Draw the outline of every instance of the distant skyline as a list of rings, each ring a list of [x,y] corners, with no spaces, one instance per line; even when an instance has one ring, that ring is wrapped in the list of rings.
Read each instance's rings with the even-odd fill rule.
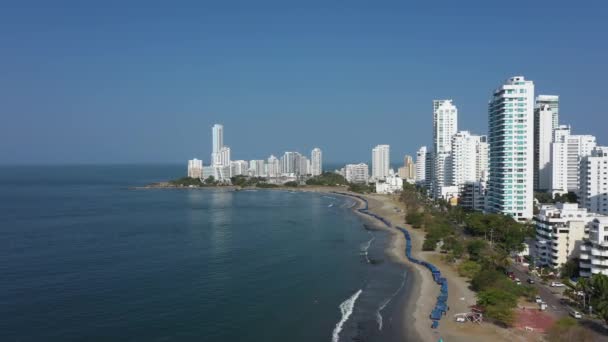
[[[450,2],[414,5],[400,1],[372,2],[367,1],[290,3],[277,1],[204,2],[184,1],[178,5],[145,1],[85,3],[69,1],[3,4],[0,11],[0,117],[0,164],[127,163],[180,163],[196,157],[208,165],[211,148],[211,126],[216,122],[225,126],[225,144],[231,147],[232,159],[259,159],[293,150],[308,154],[315,147],[322,148],[324,162],[371,162],[371,149],[378,144],[390,144],[392,165],[401,163],[405,154],[414,155],[420,145],[431,146],[433,99],[452,99],[458,108],[458,129],[487,135],[487,104],[493,90],[511,76],[522,75],[536,84],[536,94],[560,95],[560,124],[571,124],[573,133],[597,135],[599,145],[608,145],[608,116],[604,102],[608,72],[608,47],[601,43],[608,34],[604,19],[608,4],[601,1],[563,4],[553,1],[496,3]]]

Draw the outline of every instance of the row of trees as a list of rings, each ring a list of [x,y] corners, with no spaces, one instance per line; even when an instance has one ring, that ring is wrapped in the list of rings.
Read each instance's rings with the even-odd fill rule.
[[[508,326],[513,323],[516,304],[519,297],[533,298],[537,293],[535,288],[527,285],[517,285],[504,275],[510,263],[510,253],[523,251],[525,238],[534,234],[532,226],[519,223],[510,217],[496,214],[484,214],[476,212],[467,212],[459,207],[452,207],[444,201],[430,201],[423,190],[409,184],[404,187],[401,198],[407,209],[406,221],[414,228],[422,229],[426,232],[423,250],[432,251],[440,244],[442,252],[446,254],[449,261],[456,264],[459,274],[470,279],[472,289],[478,292],[478,304],[486,309],[485,315],[500,324]]]
[[[564,294],[575,300],[585,312],[591,311],[595,313],[605,321],[608,322],[608,276],[601,274],[596,274],[589,278],[580,278],[576,283],[574,287],[565,290]]]

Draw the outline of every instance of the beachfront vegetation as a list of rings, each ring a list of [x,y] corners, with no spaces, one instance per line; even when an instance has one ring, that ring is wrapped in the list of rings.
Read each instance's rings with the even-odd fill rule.
[[[297,187],[299,186],[298,182],[294,181],[290,181],[283,184],[286,187]]]
[[[547,340],[554,342],[588,342],[595,341],[593,334],[587,329],[579,325],[577,321],[573,318],[569,317],[565,317],[556,321],[547,333]]]
[[[175,180],[169,181],[169,184],[176,186],[191,187],[189,186],[200,187],[211,186],[215,186],[218,184],[213,177],[214,176],[210,176],[210,177],[204,180],[197,178],[183,177]]]
[[[372,193],[375,192],[375,184],[367,184],[349,183],[348,191],[364,194],[368,193]]]
[[[325,186],[332,186],[347,185],[348,183],[345,178],[341,175],[337,173],[333,172],[325,172],[322,174],[311,178],[306,181],[306,185]]]
[[[422,249],[426,251],[435,251],[440,244],[442,253],[447,254],[446,260],[456,263],[459,274],[471,280],[471,288],[478,293],[478,304],[485,309],[485,316],[500,325],[509,326],[514,322],[514,311],[519,297],[533,299],[536,294],[536,288],[526,285],[517,285],[504,274],[509,266],[511,253],[523,251],[525,238],[533,236],[535,230],[529,225],[519,223],[509,216],[468,212],[459,207],[452,207],[444,201],[433,201],[427,198],[423,190],[407,183],[401,195],[401,200],[406,206],[406,222],[416,228],[423,229],[426,233]]]

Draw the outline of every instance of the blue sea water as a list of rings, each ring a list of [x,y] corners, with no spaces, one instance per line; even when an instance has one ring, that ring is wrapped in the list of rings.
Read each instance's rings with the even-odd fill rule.
[[[385,257],[386,232],[365,229],[363,220],[350,209],[353,199],[332,195],[266,190],[233,192],[217,190],[133,190],[129,187],[182,176],[184,167],[171,165],[138,165],[134,166],[80,166],[0,167],[0,341],[351,341],[354,337],[364,341],[392,341],[401,338],[400,312],[408,286],[408,272]]]

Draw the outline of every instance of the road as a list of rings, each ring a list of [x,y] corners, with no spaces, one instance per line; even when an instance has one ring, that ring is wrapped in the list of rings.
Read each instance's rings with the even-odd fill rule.
[[[552,288],[548,286],[540,284],[540,279],[536,277],[527,275],[527,267],[514,263],[511,268],[511,270],[517,278],[519,278],[523,284],[527,284],[527,279],[531,278],[536,282],[531,286],[537,287],[539,295],[548,306],[547,311],[548,313],[557,318],[566,317],[569,313],[569,308],[560,303],[560,301],[564,288]]]
[[[527,272],[528,268],[514,262],[510,268],[514,275],[521,280],[522,284],[528,284],[526,279],[531,278],[536,282],[530,285],[536,287],[542,300],[547,303],[548,307],[546,311],[548,313],[557,319],[569,316],[569,312],[573,309],[566,305],[559,302],[563,297],[563,292],[566,287],[552,287],[540,283],[541,279],[534,276],[528,276]],[[608,330],[602,321],[583,316],[583,319],[578,320],[580,324],[588,328],[593,334],[597,341],[608,341]],[[574,309],[578,311],[580,309]]]

